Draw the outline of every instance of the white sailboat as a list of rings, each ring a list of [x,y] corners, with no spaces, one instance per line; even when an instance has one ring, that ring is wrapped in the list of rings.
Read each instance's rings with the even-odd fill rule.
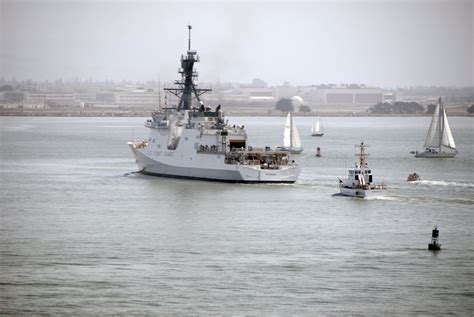
[[[434,113],[432,119],[424,145],[425,149],[424,152],[415,151],[415,157],[420,158],[454,158],[458,153],[449,125],[443,103],[439,97],[439,101]]]
[[[287,116],[284,133],[283,142],[283,146],[277,147],[277,150],[288,151],[293,154],[300,154],[303,150],[300,138],[296,126],[294,122],[293,113],[290,111]]]
[[[316,122],[312,125],[311,130],[311,136],[322,136],[324,135],[323,128],[321,121],[319,116],[318,115]]]

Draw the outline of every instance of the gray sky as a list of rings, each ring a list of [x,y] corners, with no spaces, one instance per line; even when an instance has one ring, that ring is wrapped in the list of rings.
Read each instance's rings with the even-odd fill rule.
[[[151,79],[172,80],[178,78],[179,57],[187,48],[187,23],[193,24],[192,47],[200,53],[201,61],[198,65],[201,82],[248,82],[257,77],[271,84],[280,84],[285,81],[299,85],[325,83],[363,83],[385,87],[403,87],[416,85],[474,86],[474,0],[352,1],[259,2],[255,1],[179,2],[150,1],[130,2],[95,1],[38,1],[0,0],[1,46],[0,74],[7,78],[45,80],[83,78],[144,81]]]

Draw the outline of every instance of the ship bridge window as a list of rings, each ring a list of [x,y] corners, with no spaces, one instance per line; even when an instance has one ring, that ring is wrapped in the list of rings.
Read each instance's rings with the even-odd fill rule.
[[[230,140],[229,142],[229,146],[231,150],[236,149],[244,148],[246,147],[246,143],[245,140]]]

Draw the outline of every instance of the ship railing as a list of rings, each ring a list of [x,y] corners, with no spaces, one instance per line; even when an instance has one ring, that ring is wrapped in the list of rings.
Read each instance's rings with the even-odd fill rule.
[[[271,169],[276,170],[280,169],[280,165],[272,164],[264,164],[266,163],[260,165],[261,170],[262,169]]]
[[[188,51],[188,54],[186,55],[181,55],[181,61],[190,61],[199,62],[200,60],[199,55],[197,55],[195,51]]]
[[[156,128],[158,129],[162,129],[166,128],[164,129],[168,128],[169,124],[169,121],[161,121],[163,122],[159,122],[156,124]]]
[[[134,148],[143,149],[141,148],[146,148],[148,145],[148,141],[144,140],[145,141],[137,141],[133,143]]]
[[[204,145],[200,145],[197,150],[197,153],[204,154],[226,154],[226,151],[217,147],[216,145],[210,145],[212,146]]]
[[[373,189],[385,189],[383,190],[387,189],[387,185],[383,183],[375,185],[373,185]]]
[[[360,186],[364,189],[383,189],[383,190],[387,189],[387,185],[383,183],[379,184],[374,184],[358,185]]]
[[[198,109],[194,109],[189,112],[189,113],[191,117],[210,117],[208,118],[218,117],[218,113],[214,111],[199,111]]]

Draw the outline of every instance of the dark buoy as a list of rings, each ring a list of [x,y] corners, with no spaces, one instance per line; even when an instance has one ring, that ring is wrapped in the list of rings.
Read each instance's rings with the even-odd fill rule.
[[[428,250],[437,251],[441,249],[441,244],[439,244],[439,231],[436,225],[432,231],[432,237],[431,242],[432,243],[428,244]]]
[[[321,157],[320,147],[318,145],[317,150],[315,156],[316,157]]]

